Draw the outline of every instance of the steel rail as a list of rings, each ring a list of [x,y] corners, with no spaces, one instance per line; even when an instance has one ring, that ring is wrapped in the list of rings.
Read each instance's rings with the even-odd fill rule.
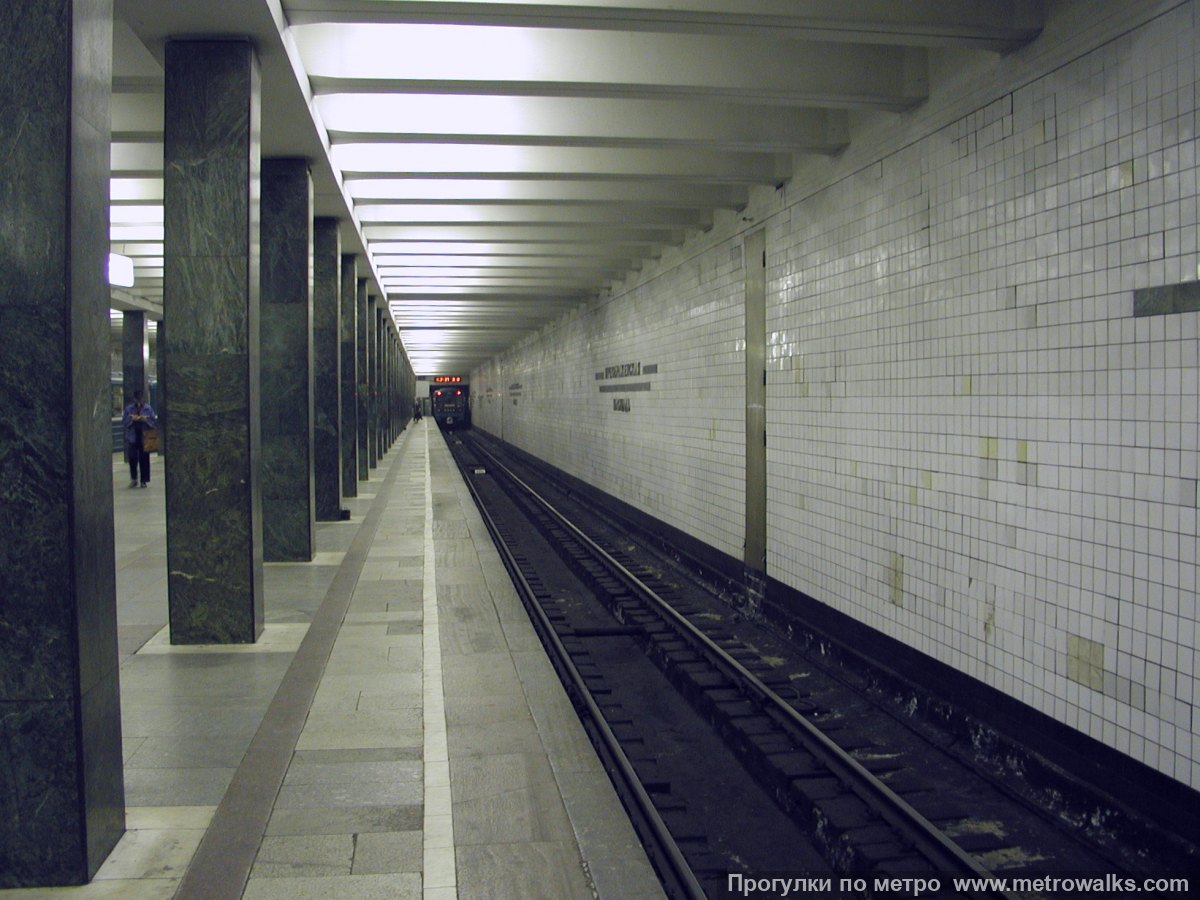
[[[539,631],[552,650],[586,708],[587,714],[600,737],[609,758],[613,763],[659,848],[670,877],[687,900],[705,900],[706,894],[663,820],[595,700],[524,575],[494,520],[470,478],[465,478],[467,486],[493,539],[503,556],[506,567],[518,584],[527,609],[536,617]]]
[[[562,525],[616,571],[625,580],[664,614],[712,653],[726,667],[734,671],[763,700],[782,715],[812,742],[807,748],[849,788],[894,827],[898,828],[917,845],[917,849],[941,872],[963,871],[976,879],[994,879],[993,875],[921,814],[828,737],[740,663],[594,541],[486,448],[477,447],[486,456]],[[966,896],[981,898],[1016,897],[1008,891],[984,890],[972,892]]]

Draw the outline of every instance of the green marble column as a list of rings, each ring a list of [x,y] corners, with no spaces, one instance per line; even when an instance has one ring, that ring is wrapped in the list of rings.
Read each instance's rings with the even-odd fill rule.
[[[341,425],[339,383],[340,374],[341,248],[338,219],[321,217],[314,221],[313,343],[314,421],[314,467],[316,519],[320,521],[335,521],[341,518],[341,488],[340,439]]]
[[[156,381],[156,390],[154,394],[156,402],[154,406],[159,425],[160,453],[165,454],[167,450],[167,440],[169,412],[166,391],[166,382],[162,365],[162,350],[165,340],[165,328],[164,323],[161,319],[156,322],[151,341],[151,359],[149,365],[150,370],[154,372]]]
[[[313,342],[313,189],[307,159],[280,158],[263,160],[261,202],[261,303],[260,307],[263,552],[265,561],[311,561],[315,552],[315,528]]]
[[[147,372],[149,352],[147,317],[143,311],[124,311],[122,318],[122,336],[121,341],[122,353],[123,391],[126,403],[132,402],[134,391],[141,391],[148,403],[150,398],[148,376]]]
[[[376,400],[377,417],[375,430],[377,445],[377,460],[381,461],[387,449],[387,445],[384,434],[386,419],[386,399],[387,395],[385,375],[386,371],[384,352],[386,334],[382,309],[384,301],[380,298],[376,303],[376,336],[375,347],[377,351],[376,362],[377,385]]]
[[[377,459],[382,460],[388,448],[386,434],[388,415],[387,362],[387,334],[383,310],[384,302],[381,298],[377,304],[376,310],[377,320],[377,336],[376,345],[378,349],[378,356],[377,369],[379,378],[378,382],[379,386],[377,403],[378,417],[376,432],[378,445],[377,454]]]
[[[371,420],[370,439],[374,464],[377,465],[382,456],[379,432],[381,417],[382,387],[381,383],[379,311],[379,299],[373,296],[369,298],[370,316],[370,349],[372,386],[371,399]]]
[[[258,63],[251,42],[234,40],[178,40],[166,45],[164,141],[164,318],[169,322],[161,363],[169,387],[171,406],[169,450],[166,456],[166,516],[170,637],[175,644],[253,643],[263,628],[260,412],[259,280],[260,80]]]
[[[387,319],[385,316],[385,350],[384,354],[385,374],[385,410],[386,414],[384,431],[386,448],[390,450],[393,440],[394,406],[394,352],[391,329],[387,324]]]
[[[385,433],[385,445],[389,450],[394,440],[393,427],[395,419],[394,412],[394,349],[391,328],[385,326],[385,353],[384,357],[385,369],[385,378],[384,382],[386,395],[385,405],[386,417],[384,435]]]
[[[404,418],[406,422],[411,419],[413,406],[422,399],[418,394],[416,374],[413,369],[401,342],[400,350],[403,375],[403,408]]]
[[[358,372],[357,335],[358,310],[357,295],[358,285],[356,259],[354,255],[347,254],[342,256],[341,271],[341,291],[342,301],[340,321],[341,381],[340,390],[341,433],[340,442],[342,497],[357,497],[357,483],[359,475],[358,456]]]
[[[395,340],[396,346],[396,376],[397,430],[398,434],[407,428],[412,418],[412,411],[414,396],[409,384],[409,375],[407,365],[407,359],[398,333]]]
[[[109,142],[112,23],[111,0],[9,0],[0,19],[0,104],[6,124],[0,135],[0,441],[0,888],[82,884],[89,880],[123,834],[125,821],[119,694],[112,484],[109,287],[107,283]]]
[[[358,279],[356,302],[357,310],[357,323],[355,343],[358,365],[358,388],[357,395],[358,417],[357,431],[358,453],[358,479],[364,481],[369,479],[370,455],[369,444],[370,376],[369,372],[370,356],[368,346],[368,322],[369,308],[366,278]]]
[[[393,439],[392,433],[394,418],[394,393],[393,389],[394,373],[394,360],[391,328],[386,326],[387,321],[385,317],[385,351],[384,355],[385,371],[385,408],[386,414],[384,434],[386,447],[390,449]]]
[[[393,420],[393,441],[398,440],[399,436],[406,426],[411,407],[411,401],[406,406],[404,390],[403,356],[399,337],[393,327],[393,403],[394,407]]]
[[[378,438],[377,434],[378,416],[378,355],[377,336],[378,332],[377,313],[377,298],[369,295],[367,303],[367,327],[366,331],[367,363],[367,459],[369,468],[376,468],[378,456]]]
[[[414,399],[414,391],[410,383],[411,379],[409,370],[401,339],[397,333],[396,340],[397,384],[397,433],[406,428],[412,416],[412,408]]]

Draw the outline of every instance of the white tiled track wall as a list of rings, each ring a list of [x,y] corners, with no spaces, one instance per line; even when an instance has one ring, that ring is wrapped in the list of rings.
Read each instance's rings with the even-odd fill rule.
[[[1193,787],[1200,787],[1196,596],[1200,311],[1133,317],[1134,290],[1198,280],[1196,156],[1198,9],[1193,3],[1063,3],[1039,42],[942,86],[917,112],[864,126],[840,159],[801,163],[785,189],[758,191],[752,204],[620,286],[612,298],[577,311],[472,375],[476,423],[732,556],[742,556],[744,419],[743,238],[749,228],[767,227],[769,575]],[[596,375],[628,362],[659,367],[620,412]]]

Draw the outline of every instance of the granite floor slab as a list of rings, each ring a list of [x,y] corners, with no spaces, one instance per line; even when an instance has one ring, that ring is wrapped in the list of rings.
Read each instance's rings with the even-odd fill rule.
[[[510,584],[440,432],[426,422],[408,428],[370,472],[369,489],[343,501],[351,520],[317,525],[317,552],[311,563],[275,563],[264,566],[265,631],[258,644],[233,647],[174,647],[167,631],[165,527],[161,483],[128,492],[125,465],[117,456],[113,470],[128,831],[92,883],[78,888],[0,891],[0,900],[55,897],[145,899],[242,897],[258,900],[409,898],[655,898],[659,885]]]

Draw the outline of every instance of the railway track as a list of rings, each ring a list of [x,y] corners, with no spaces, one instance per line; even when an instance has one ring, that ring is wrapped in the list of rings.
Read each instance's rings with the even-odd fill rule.
[[[501,446],[464,434],[450,443],[541,633],[608,768],[626,782],[623,798],[670,896],[726,896],[740,879],[826,877],[847,896],[870,896],[880,881],[948,896],[1009,897],[984,885],[993,871],[1007,875],[1125,871],[1125,860],[1113,859],[949,755],[878,709],[863,693],[771,645],[773,640],[628,537],[518,460],[501,460]],[[980,888],[950,890],[955,878],[979,879]],[[668,705],[663,679],[675,688],[673,706]],[[747,779],[728,785],[736,767]],[[723,796],[703,796],[715,782]]]

